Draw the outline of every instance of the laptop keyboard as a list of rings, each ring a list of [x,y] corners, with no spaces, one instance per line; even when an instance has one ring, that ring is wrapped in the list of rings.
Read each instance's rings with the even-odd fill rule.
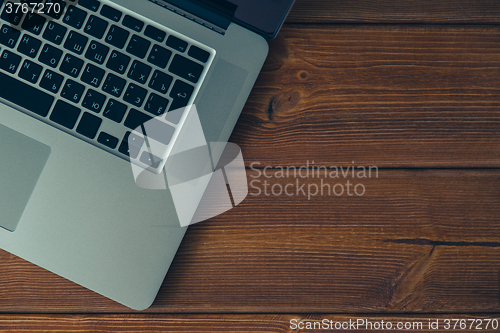
[[[0,97],[39,119],[118,156],[153,168],[159,165],[141,148],[145,140],[130,133],[136,128],[154,117],[161,116],[164,136],[163,143],[173,143],[185,117],[176,111],[175,117],[169,117],[167,113],[192,103],[212,62],[215,53],[213,49],[110,2],[94,0],[23,0],[18,3],[0,0]]]

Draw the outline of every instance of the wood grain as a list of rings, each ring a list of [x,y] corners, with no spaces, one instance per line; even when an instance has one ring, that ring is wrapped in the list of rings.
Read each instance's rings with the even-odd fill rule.
[[[450,329],[445,329],[446,325],[445,319],[451,319],[450,315],[395,315],[389,316],[377,315],[340,315],[334,314],[312,315],[267,315],[263,314],[253,315],[156,315],[55,315],[51,316],[33,315],[0,315],[0,332],[22,332],[27,333],[36,332],[61,331],[69,333],[74,332],[133,332],[137,333],[166,332],[178,333],[187,332],[236,332],[240,333],[267,332],[271,333],[290,332],[325,332],[325,330],[315,329],[306,329],[307,325],[319,327],[320,323],[327,319],[329,325],[343,325],[347,328],[350,322],[364,321],[357,328],[348,330],[354,332],[366,332],[368,328],[378,325],[397,327],[398,323],[402,325],[410,325],[417,332],[450,332]],[[498,332],[493,327],[500,318],[496,316],[474,315],[475,316],[454,315],[453,318],[464,321],[468,329],[472,323],[474,328],[481,327],[483,332]],[[437,329],[429,329],[429,320],[433,323],[438,322]],[[391,330],[379,330],[379,332],[386,332]],[[473,322],[468,319],[478,319]],[[455,322],[451,321],[452,328]]]
[[[375,23],[413,23],[475,24],[500,23],[500,2],[492,0],[443,0],[439,1],[431,0],[337,0],[333,1],[317,0],[297,0],[287,19],[288,23]]]
[[[259,172],[249,169],[248,176],[252,182],[249,196],[240,206],[211,220],[192,226],[186,236],[155,303],[148,311],[158,313],[292,313],[435,312],[458,313],[499,311],[500,237],[500,170],[379,170],[378,178],[305,178],[295,177],[279,178],[278,169],[256,178]],[[0,252],[0,312],[42,313],[55,312],[125,312],[130,310],[4,252]],[[347,181],[365,186],[365,194],[361,196],[344,194],[340,196],[325,193],[309,198],[290,186],[287,191],[295,195],[255,195],[268,182],[268,191],[298,182],[306,187],[328,183],[331,187],[341,183],[347,188]]]
[[[153,306],[146,313],[137,313],[10,254],[0,250],[0,332],[291,332],[290,319],[316,323],[325,318],[336,321],[363,318],[396,322],[428,322],[429,318],[441,320],[440,330],[417,330],[423,332],[450,332],[443,327],[444,318],[500,318],[500,69],[500,2],[491,0],[298,0],[278,38],[270,42],[270,54],[230,141],[241,145],[252,185],[248,198],[232,211],[190,228]],[[309,174],[314,166],[379,166],[379,177],[340,179],[292,176],[278,178],[279,169],[267,170],[269,178],[261,174],[266,166],[308,166]],[[364,195],[317,195],[307,198],[307,193],[293,191],[294,195],[253,195],[267,183],[269,192],[297,182],[313,190],[326,182],[332,187],[338,183],[347,187],[346,181],[366,186]],[[317,330],[294,330],[298,332],[321,332]]]
[[[500,30],[499,26],[465,27],[429,26],[360,26],[320,27],[286,26],[277,40],[273,41],[269,57],[233,134],[231,140],[241,146],[247,164],[260,161],[264,165],[302,165],[309,161],[319,165],[356,163],[390,167],[500,167]]]
[[[201,316],[191,315],[56,315],[48,316],[34,315],[30,316],[24,315],[0,315],[0,332],[53,332],[57,331],[66,332],[91,332],[95,333],[114,332],[163,332],[187,332],[191,333],[200,332],[253,332],[272,333],[289,332],[289,320],[295,316],[279,316],[265,315],[257,316],[241,315],[237,316],[233,315],[217,316],[205,315]],[[298,315],[294,318],[301,319]]]

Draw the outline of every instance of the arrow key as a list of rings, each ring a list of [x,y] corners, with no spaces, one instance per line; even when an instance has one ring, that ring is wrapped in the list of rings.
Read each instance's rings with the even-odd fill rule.
[[[193,83],[197,83],[203,70],[203,66],[188,59],[180,55],[175,55],[169,67],[169,71],[174,74],[179,76]]]

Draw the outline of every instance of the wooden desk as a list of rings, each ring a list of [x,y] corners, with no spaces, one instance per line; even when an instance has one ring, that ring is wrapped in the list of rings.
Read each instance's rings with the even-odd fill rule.
[[[211,332],[293,332],[290,320],[342,321],[367,318],[373,322],[424,322],[423,331],[442,332],[447,319],[500,318],[500,2],[488,0],[378,0],[298,0],[279,37],[271,42],[270,55],[231,139],[241,146],[248,169],[249,181],[255,181],[246,200],[232,211],[190,228],[153,307],[143,313],[133,311],[4,252],[0,252],[0,332],[56,331]],[[377,167],[378,177],[311,177],[311,173],[321,167]],[[339,182],[347,192],[347,182],[364,185],[363,195],[327,195],[325,182],[333,188]],[[280,167],[294,166],[309,174],[308,179],[292,173],[281,178]],[[429,330],[428,320],[440,319],[440,330]],[[317,186],[325,192],[308,198],[307,191]],[[292,193],[275,195],[281,189]]]

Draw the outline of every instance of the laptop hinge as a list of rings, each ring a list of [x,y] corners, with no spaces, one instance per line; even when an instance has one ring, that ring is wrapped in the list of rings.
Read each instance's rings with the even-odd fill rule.
[[[149,1],[159,5],[189,19],[203,26],[221,34],[225,34],[225,32],[232,21],[227,17],[218,13],[217,12],[198,3],[193,2],[189,0],[168,0],[168,2],[163,0],[149,0]],[[223,11],[226,12],[233,10],[230,8]]]

